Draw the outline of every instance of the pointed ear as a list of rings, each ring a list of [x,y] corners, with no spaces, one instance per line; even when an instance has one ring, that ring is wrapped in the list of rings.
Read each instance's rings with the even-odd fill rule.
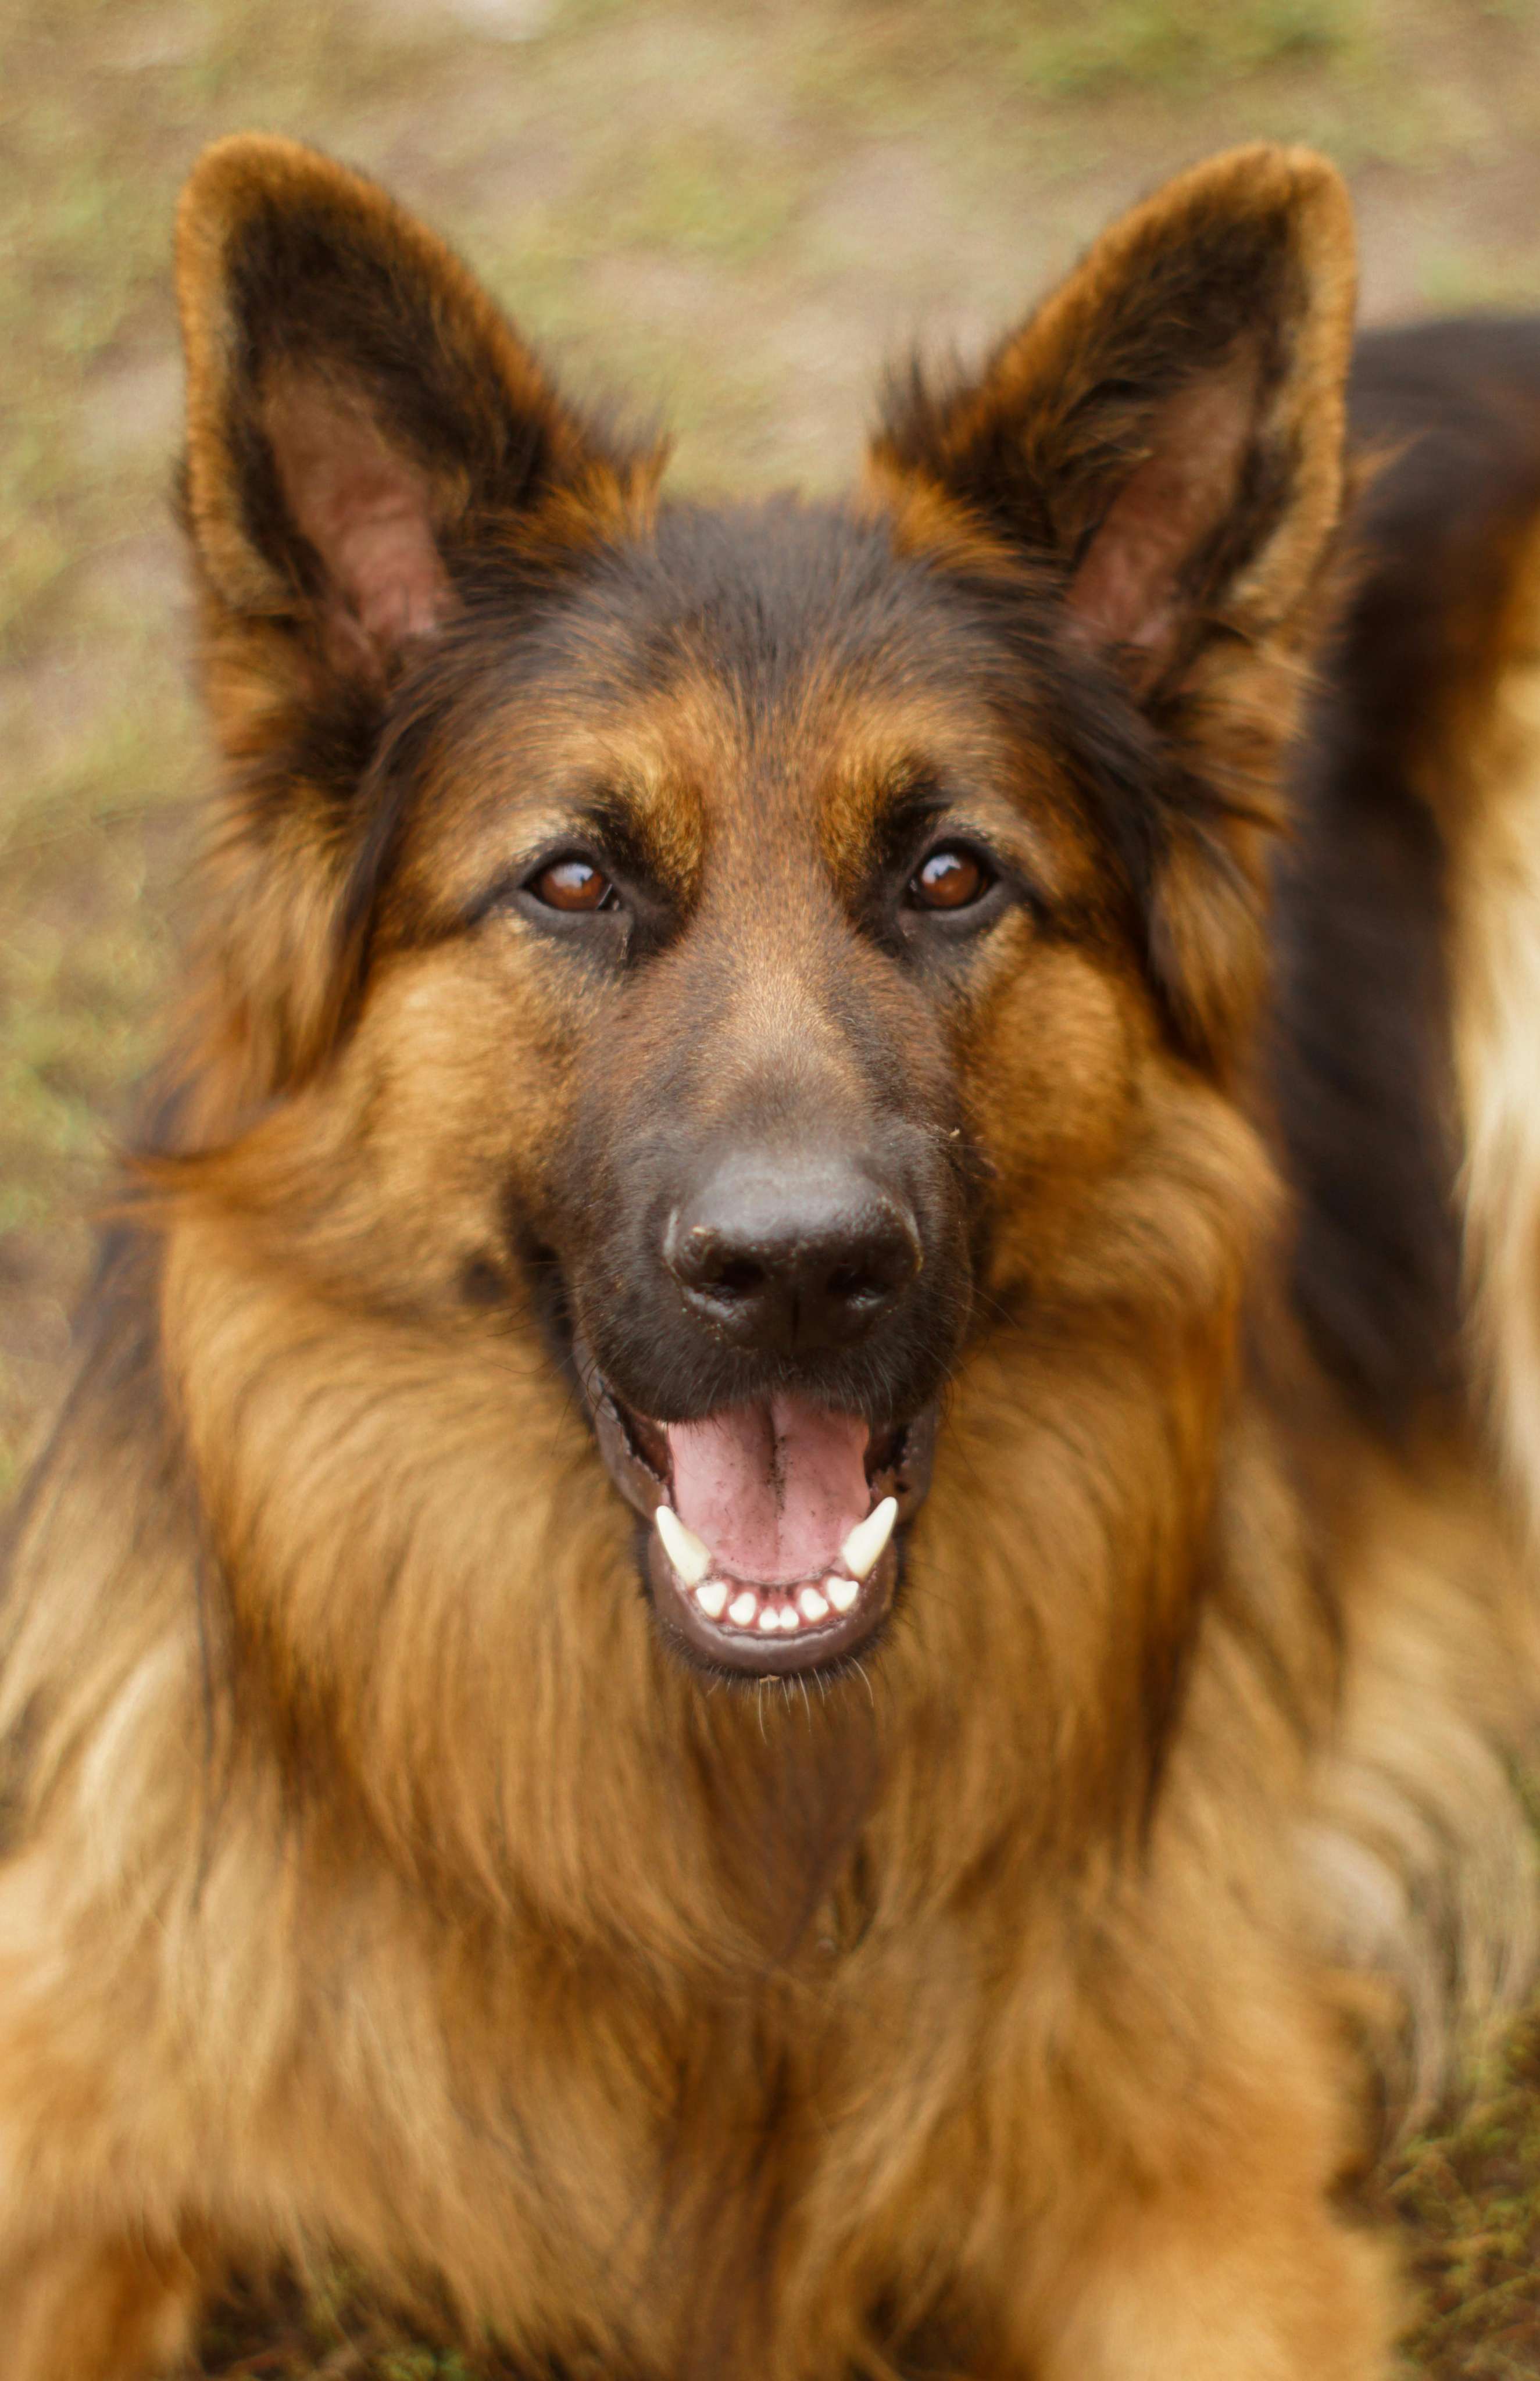
[[[185,190],[177,224],[177,281],[188,367],[187,520],[200,570],[205,665],[214,727],[230,767],[203,887],[204,1004],[236,1116],[304,1079],[333,1046],[357,982],[361,857],[379,848],[377,768],[396,682],[455,613],[458,570],[490,549],[520,567],[510,587],[558,572],[648,503],[660,458],[614,444],[558,395],[538,362],[454,254],[364,178],[283,139],[241,135],[207,151]]]
[[[1151,804],[1167,797],[1166,846],[1150,922],[1153,959],[1185,1036],[1206,1052],[1256,988],[1264,846],[1257,822],[1276,813],[1278,751],[1294,721],[1300,658],[1322,626],[1322,581],[1341,503],[1343,411],[1355,291],[1350,202],[1335,169],[1313,153],[1258,145],[1216,158],[1179,177],[1106,232],[1076,272],[995,355],[977,380],[935,393],[917,379],[891,398],[873,458],[877,488],[903,518],[920,491],[956,546],[1026,560],[1053,591],[1062,643],[1101,665],[1160,735],[1164,785],[1146,788]]]
[[[996,353],[977,381],[934,397],[917,386],[897,394],[874,449],[879,472],[932,480],[1000,536],[1058,564],[1071,629],[1091,646],[1118,650],[1136,683],[1148,686],[1221,622],[1255,635],[1278,628],[1305,593],[1338,511],[1344,393],[1355,287],[1351,209],[1338,175],[1315,154],[1260,145],[1212,159],[1172,182],[1109,229],[1076,272]]]
[[[624,461],[558,397],[537,362],[453,253],[366,179],[293,142],[268,136],[235,136],[205,152],[184,191],[177,224],[177,285],[188,366],[187,510],[210,591],[232,617],[287,622],[324,664],[363,678],[385,679],[407,646],[435,629],[454,605],[450,556],[494,517],[533,505],[555,486],[623,470]]]

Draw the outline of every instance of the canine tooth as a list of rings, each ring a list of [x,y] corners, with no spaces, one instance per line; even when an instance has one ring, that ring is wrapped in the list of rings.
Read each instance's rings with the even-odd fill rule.
[[[745,1590],[735,1598],[728,1607],[727,1617],[738,1626],[746,1627],[752,1621],[757,1606],[757,1598],[752,1591]]]
[[[776,1606],[766,1603],[760,1611],[758,1624],[761,1630],[768,1633],[778,1630],[781,1624],[779,1612]]]
[[[695,1599],[700,1607],[714,1620],[720,1618],[727,1604],[728,1591],[723,1581],[707,1579],[695,1588]]]
[[[830,1607],[825,1596],[816,1587],[807,1586],[799,1591],[797,1604],[805,1621],[819,1622],[825,1618]]]
[[[708,1577],[712,1566],[710,1550],[679,1519],[671,1508],[660,1503],[655,1509],[655,1524],[666,1555],[676,1572],[688,1587],[696,1587]]]
[[[841,1548],[841,1558],[857,1581],[868,1576],[885,1549],[896,1520],[898,1507],[896,1498],[890,1496],[881,1500],[867,1518],[853,1528]]]
[[[829,1601],[839,1613],[847,1613],[855,1606],[860,1594],[860,1582],[832,1574],[825,1579],[825,1590]]]

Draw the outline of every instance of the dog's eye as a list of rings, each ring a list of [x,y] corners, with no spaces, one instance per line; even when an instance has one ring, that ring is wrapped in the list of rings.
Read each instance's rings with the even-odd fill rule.
[[[528,883],[528,890],[546,907],[566,912],[596,911],[614,906],[617,895],[610,882],[593,863],[576,855],[551,862]]]
[[[996,879],[980,854],[962,845],[944,845],[933,851],[915,872],[908,885],[908,897],[914,906],[929,910],[948,911],[961,910],[979,900]]]

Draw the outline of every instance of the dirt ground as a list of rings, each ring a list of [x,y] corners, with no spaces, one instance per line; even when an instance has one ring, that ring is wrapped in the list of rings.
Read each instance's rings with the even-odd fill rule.
[[[0,1497],[61,1389],[95,1202],[150,1056],[206,764],[185,656],[183,577],[168,505],[181,396],[167,257],[176,188],[205,140],[247,125],[293,132],[368,168],[447,232],[577,386],[614,391],[676,427],[678,482],[696,488],[835,487],[850,473],[881,363],[913,342],[973,350],[1013,318],[1114,209],[1202,152],[1263,134],[1317,142],[1347,169],[1361,214],[1365,316],[1540,302],[1540,0],[10,0],[0,34]],[[1468,2381],[1540,2375],[1540,2033],[1522,2032],[1460,2131],[1421,2143],[1376,2188],[1404,2217],[1424,2289],[1417,2369]],[[231,2312],[208,2352],[211,2372],[448,2379],[471,2367],[397,2342],[335,2282],[310,2304]]]

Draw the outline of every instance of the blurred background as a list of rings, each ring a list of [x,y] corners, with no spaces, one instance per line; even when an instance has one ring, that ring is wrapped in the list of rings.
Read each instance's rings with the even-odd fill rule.
[[[6,0],[0,55],[0,1501],[61,1388],[93,1211],[135,1078],[150,1061],[206,761],[186,659],[184,582],[168,499],[179,433],[180,372],[169,286],[169,227],[177,184],[205,140],[242,126],[287,130],[364,167],[447,233],[576,387],[615,392],[676,427],[678,484],[757,492],[791,480],[827,492],[849,478],[882,362],[913,343],[975,350],[1020,312],[1116,209],[1202,153],[1262,134],[1320,144],[1346,169],[1361,214],[1365,317],[1540,303],[1540,0]],[[1474,2381],[1540,2373],[1535,2052],[1523,2038],[1464,2135],[1423,2145],[1387,2187],[1419,2225],[1429,2290],[1423,2366]],[[452,2369],[402,2355],[400,2376]]]

